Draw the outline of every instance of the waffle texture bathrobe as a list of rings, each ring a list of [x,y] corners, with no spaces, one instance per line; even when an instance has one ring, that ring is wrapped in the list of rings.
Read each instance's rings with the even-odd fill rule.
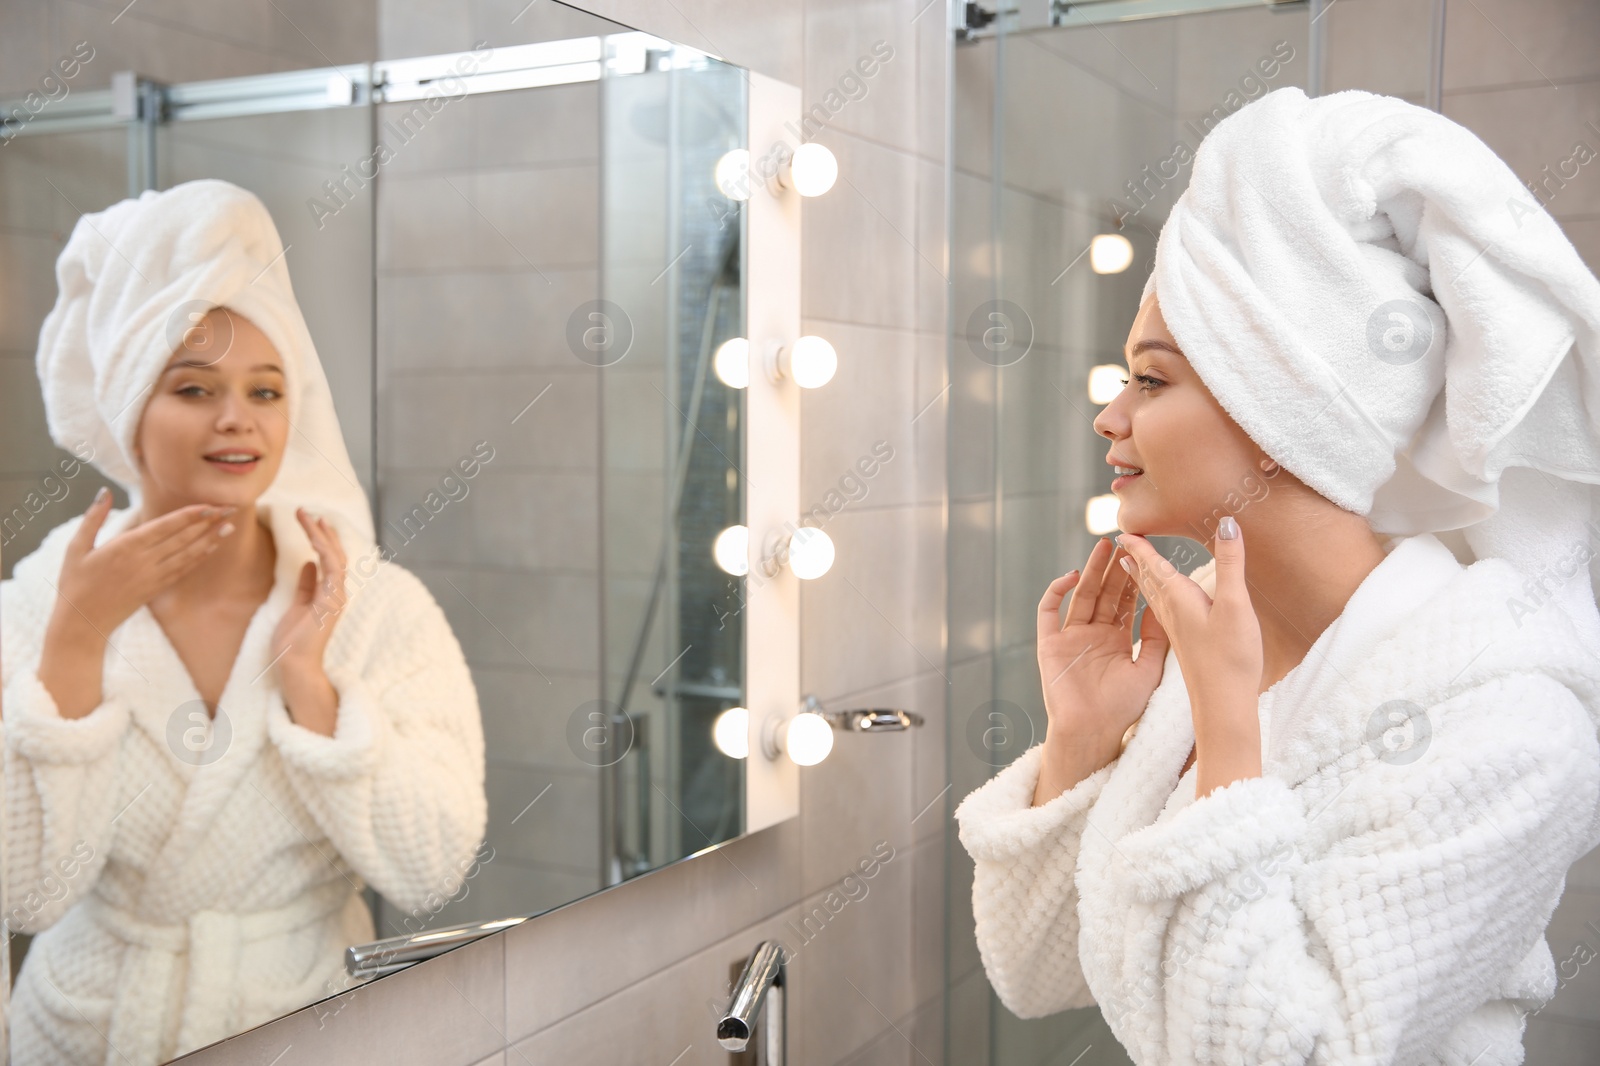
[[[1114,1034],[1139,1066],[1288,1064],[1506,1066],[1522,1062],[1525,1017],[1553,996],[1559,979],[1543,932],[1562,892],[1568,866],[1600,841],[1600,650],[1583,644],[1571,619],[1507,562],[1490,557],[1464,568],[1437,536],[1422,534],[1397,541],[1299,665],[1260,698],[1264,774],[1194,798],[1196,767],[1178,776],[1194,742],[1191,710],[1174,651],[1131,739],[1116,760],[1046,804],[1031,808],[1042,751],[1037,745],[963,800],[956,812],[961,841],[976,863],[973,897],[977,941],[988,977],[1004,1005],[1023,1018],[1098,1004]],[[1214,562],[1191,576],[1211,593]]]
[[[100,1063],[137,1066],[162,1062],[347,988],[342,956],[346,946],[375,939],[361,887],[368,883],[397,908],[425,917],[458,887],[485,828],[484,749],[475,691],[462,652],[438,604],[414,574],[388,562],[364,579],[355,555],[346,582],[351,595],[325,654],[325,670],[340,696],[336,732],[326,737],[291,722],[269,665],[269,639],[293,592],[283,575],[251,622],[220,701],[217,723],[212,725],[184,666],[147,607],[112,632],[105,660],[104,702],[81,720],[63,720],[35,672],[64,549],[82,518],[58,526],[0,589],[0,633],[4,655],[7,916],[15,929],[36,934],[12,1000],[12,1064]],[[113,511],[99,541],[123,528],[132,511]]]

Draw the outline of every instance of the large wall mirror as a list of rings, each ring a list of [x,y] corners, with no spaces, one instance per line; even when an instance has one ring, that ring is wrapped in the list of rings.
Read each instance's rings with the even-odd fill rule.
[[[6,634],[7,897],[12,1061],[117,1061],[162,1061],[401,967],[427,951],[370,952],[361,975],[307,983],[326,926],[295,916],[299,894],[357,888],[375,940],[433,933],[444,944],[546,911],[736,837],[787,814],[782,794],[752,818],[746,777],[794,772],[743,758],[756,729],[724,713],[754,704],[747,660],[749,448],[795,425],[750,429],[751,408],[776,401],[727,383],[716,367],[725,343],[750,335],[750,212],[775,211],[728,184],[728,159],[747,159],[753,76],[718,59],[566,7],[541,5],[553,33],[542,43],[203,83],[164,85],[121,74],[102,92],[86,74],[59,105],[5,134],[0,183],[7,223],[3,474],[0,483],[5,578],[109,484],[114,515],[130,498],[82,453],[53,445],[32,357],[57,291],[55,266],[80,218],[144,191],[221,178],[258,196],[281,234],[284,264],[329,384],[351,470],[367,500],[381,558],[420,578],[462,649],[482,724],[487,815],[481,843],[440,891],[397,903],[361,874],[374,859],[328,826],[337,820],[266,761],[232,677],[216,708],[191,700],[162,735],[71,771],[28,746],[40,709],[20,706],[13,681],[39,654]],[[198,782],[229,764],[235,763],[179,857],[169,854]],[[798,271],[778,266],[771,278],[793,284],[761,313],[798,322]],[[29,817],[84,799],[76,829],[29,830]],[[17,579],[3,585],[10,626],[41,625]],[[771,655],[780,693],[795,671]],[[426,769],[428,752],[411,737],[410,758]],[[150,730],[150,717],[135,708],[129,728]]]

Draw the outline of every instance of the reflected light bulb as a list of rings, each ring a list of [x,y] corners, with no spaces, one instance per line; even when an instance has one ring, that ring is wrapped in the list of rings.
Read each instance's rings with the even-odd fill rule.
[[[785,749],[792,761],[801,766],[815,765],[825,759],[832,749],[834,739],[832,726],[820,715],[812,712],[798,713],[787,725],[785,740]]]
[[[747,338],[736,337],[728,340],[719,346],[714,356],[714,370],[719,380],[731,388],[740,389],[746,388],[749,383],[749,343]]]
[[[1118,273],[1128,268],[1133,258],[1133,248],[1127,238],[1119,234],[1099,234],[1092,238],[1090,252],[1092,269],[1097,273],[1103,274]]]
[[[749,541],[748,528],[743,525],[735,525],[726,528],[716,538],[713,545],[713,555],[718,567],[733,576],[745,576],[749,571]]]
[[[818,336],[808,335],[797,338],[789,353],[790,371],[797,385],[806,388],[817,388],[831,380],[836,371],[838,363],[837,353],[828,341]]]
[[[720,157],[715,167],[714,178],[717,187],[725,196],[737,201],[747,200],[750,195],[750,181],[749,172],[750,154],[747,149],[738,148],[729,151]]]
[[[713,737],[716,747],[724,754],[735,759],[746,759],[749,752],[749,713],[746,707],[733,707],[724,711],[715,719],[713,727]]]
[[[838,173],[837,159],[829,149],[814,141],[799,146],[794,152],[790,165],[793,187],[801,196],[812,197],[826,193],[835,183]]]
[[[1124,387],[1122,380],[1126,372],[1126,367],[1113,364],[1100,364],[1091,368],[1088,378],[1088,391],[1090,402],[1101,405],[1110,404]]]
[[[788,558],[789,566],[796,577],[808,580],[822,576],[830,569],[835,557],[835,549],[832,541],[823,531],[814,527],[802,527],[795,530],[790,539]]]
[[[1119,528],[1118,524],[1120,505],[1120,500],[1113,494],[1105,494],[1092,497],[1088,500],[1085,510],[1085,522],[1087,531],[1095,536],[1103,535]]]

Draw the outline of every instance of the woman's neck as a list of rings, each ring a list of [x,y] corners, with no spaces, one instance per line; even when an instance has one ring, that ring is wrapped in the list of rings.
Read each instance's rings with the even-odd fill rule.
[[[1319,512],[1311,522],[1290,521],[1253,524],[1246,534],[1246,577],[1253,606],[1260,625],[1263,653],[1262,692],[1301,663],[1320,635],[1339,617],[1358,586],[1385,557],[1383,542],[1362,516],[1335,509]]]
[[[239,508],[225,519],[235,527],[226,538],[207,533],[218,544],[217,548],[155,598],[170,604],[179,604],[223,596],[240,596],[263,601],[274,583],[276,551],[271,533],[253,503]],[[140,522],[146,521],[164,512],[146,503],[141,507]]]

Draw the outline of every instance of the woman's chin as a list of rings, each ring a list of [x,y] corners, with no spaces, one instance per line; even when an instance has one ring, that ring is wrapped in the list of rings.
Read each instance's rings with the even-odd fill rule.
[[[253,505],[266,488],[253,483],[258,479],[252,478],[247,480],[236,475],[221,475],[207,478],[202,483],[194,485],[190,494],[193,502],[200,502],[215,506],[231,506],[243,508]]]

